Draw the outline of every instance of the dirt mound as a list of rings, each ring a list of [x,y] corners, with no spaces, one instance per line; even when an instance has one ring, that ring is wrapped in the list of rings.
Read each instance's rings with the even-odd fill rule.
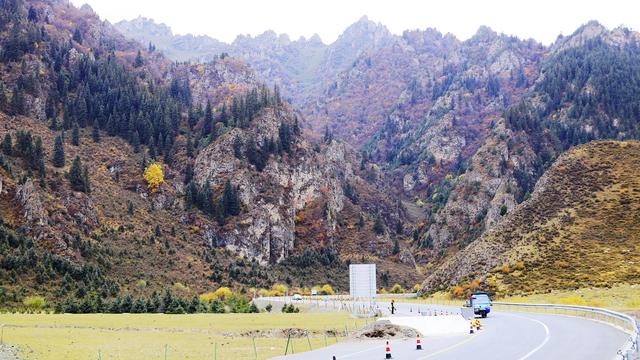
[[[415,337],[417,333],[415,329],[391,324],[391,322],[387,320],[381,320],[366,326],[355,334],[355,338],[360,339],[369,339],[373,338],[380,339],[391,339],[400,338]]]
[[[275,329],[255,330],[244,332],[239,335],[245,337],[257,337],[280,338],[286,338],[290,336],[293,338],[301,338],[305,337],[310,334],[307,330],[298,328],[288,328],[284,329]]]

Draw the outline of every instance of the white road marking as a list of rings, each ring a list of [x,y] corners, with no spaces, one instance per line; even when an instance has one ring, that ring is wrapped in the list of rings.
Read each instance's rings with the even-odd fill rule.
[[[451,350],[471,341],[476,339],[477,337],[482,336],[480,335],[484,333],[478,333],[478,334],[459,342],[455,344],[435,352],[424,357],[419,358],[419,360],[422,360],[431,358],[435,356]]]
[[[372,350],[381,351],[379,350],[385,347],[383,346],[373,346],[375,347],[359,351],[345,355],[342,355],[338,357],[341,358],[348,358],[353,356],[359,354],[367,352],[374,351]]]
[[[535,353],[541,349],[550,339],[550,333],[549,329],[546,324],[543,323],[543,322],[536,319],[526,317],[512,314],[506,314],[506,315],[520,318],[535,322],[539,324],[544,328],[545,332],[545,337],[543,341],[536,347],[523,356],[517,359],[518,360],[524,360],[529,358]]]

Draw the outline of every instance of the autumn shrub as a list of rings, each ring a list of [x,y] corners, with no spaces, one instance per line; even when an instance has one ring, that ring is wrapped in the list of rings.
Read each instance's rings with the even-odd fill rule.
[[[199,295],[199,300],[203,303],[208,304],[217,299],[217,298],[214,292],[209,292]]]
[[[481,283],[479,279],[474,279],[469,285],[469,289],[472,291],[474,291],[479,288],[479,287]]]
[[[391,293],[397,294],[404,293],[405,291],[402,287],[402,286],[398,284],[394,284],[390,290]]]
[[[322,286],[318,292],[319,295],[334,295],[335,293],[334,289],[328,284],[326,284]]]
[[[160,165],[156,163],[151,163],[144,171],[144,178],[147,183],[149,190],[154,194],[160,187],[164,181],[163,171]]]
[[[223,300],[223,301],[228,299],[231,297],[232,293],[232,291],[227,287],[219,287],[214,293],[216,299]]]
[[[461,286],[455,286],[451,288],[451,293],[453,296],[454,297],[459,298],[463,298],[465,295],[464,288]]]
[[[25,307],[26,307],[28,311],[33,312],[39,311],[45,308],[46,304],[46,301],[44,297],[40,296],[29,296],[24,298],[23,303]]]
[[[508,263],[506,263],[502,265],[501,270],[502,272],[506,274],[510,273],[510,267]]]
[[[272,287],[270,296],[284,296],[287,291],[288,291],[288,287],[286,285],[282,284],[274,284]]]

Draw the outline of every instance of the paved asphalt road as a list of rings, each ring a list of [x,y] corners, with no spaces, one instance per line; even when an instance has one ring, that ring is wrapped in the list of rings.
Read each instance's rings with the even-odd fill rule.
[[[392,355],[394,359],[424,359],[523,360],[527,359],[554,360],[607,360],[614,359],[618,348],[623,344],[628,337],[626,333],[611,326],[597,321],[574,317],[516,312],[493,311],[483,322],[483,330],[472,334],[427,337],[422,339],[424,351],[415,351],[415,339],[397,340],[390,341]],[[344,342],[314,351],[276,358],[281,359],[330,360],[335,355],[337,360],[346,359],[364,359],[369,360],[385,358],[384,347],[386,343],[382,340]],[[415,314],[417,304],[396,303],[400,314]],[[427,305],[420,305],[421,310],[436,308],[456,312],[460,309]],[[388,304],[381,303],[380,308],[386,312]]]

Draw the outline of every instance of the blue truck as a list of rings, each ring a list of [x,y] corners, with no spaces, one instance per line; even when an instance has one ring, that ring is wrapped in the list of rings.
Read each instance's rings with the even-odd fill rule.
[[[466,305],[468,307],[472,307],[475,315],[479,315],[485,319],[490,312],[492,303],[488,293],[484,292],[474,292],[470,297]]]

